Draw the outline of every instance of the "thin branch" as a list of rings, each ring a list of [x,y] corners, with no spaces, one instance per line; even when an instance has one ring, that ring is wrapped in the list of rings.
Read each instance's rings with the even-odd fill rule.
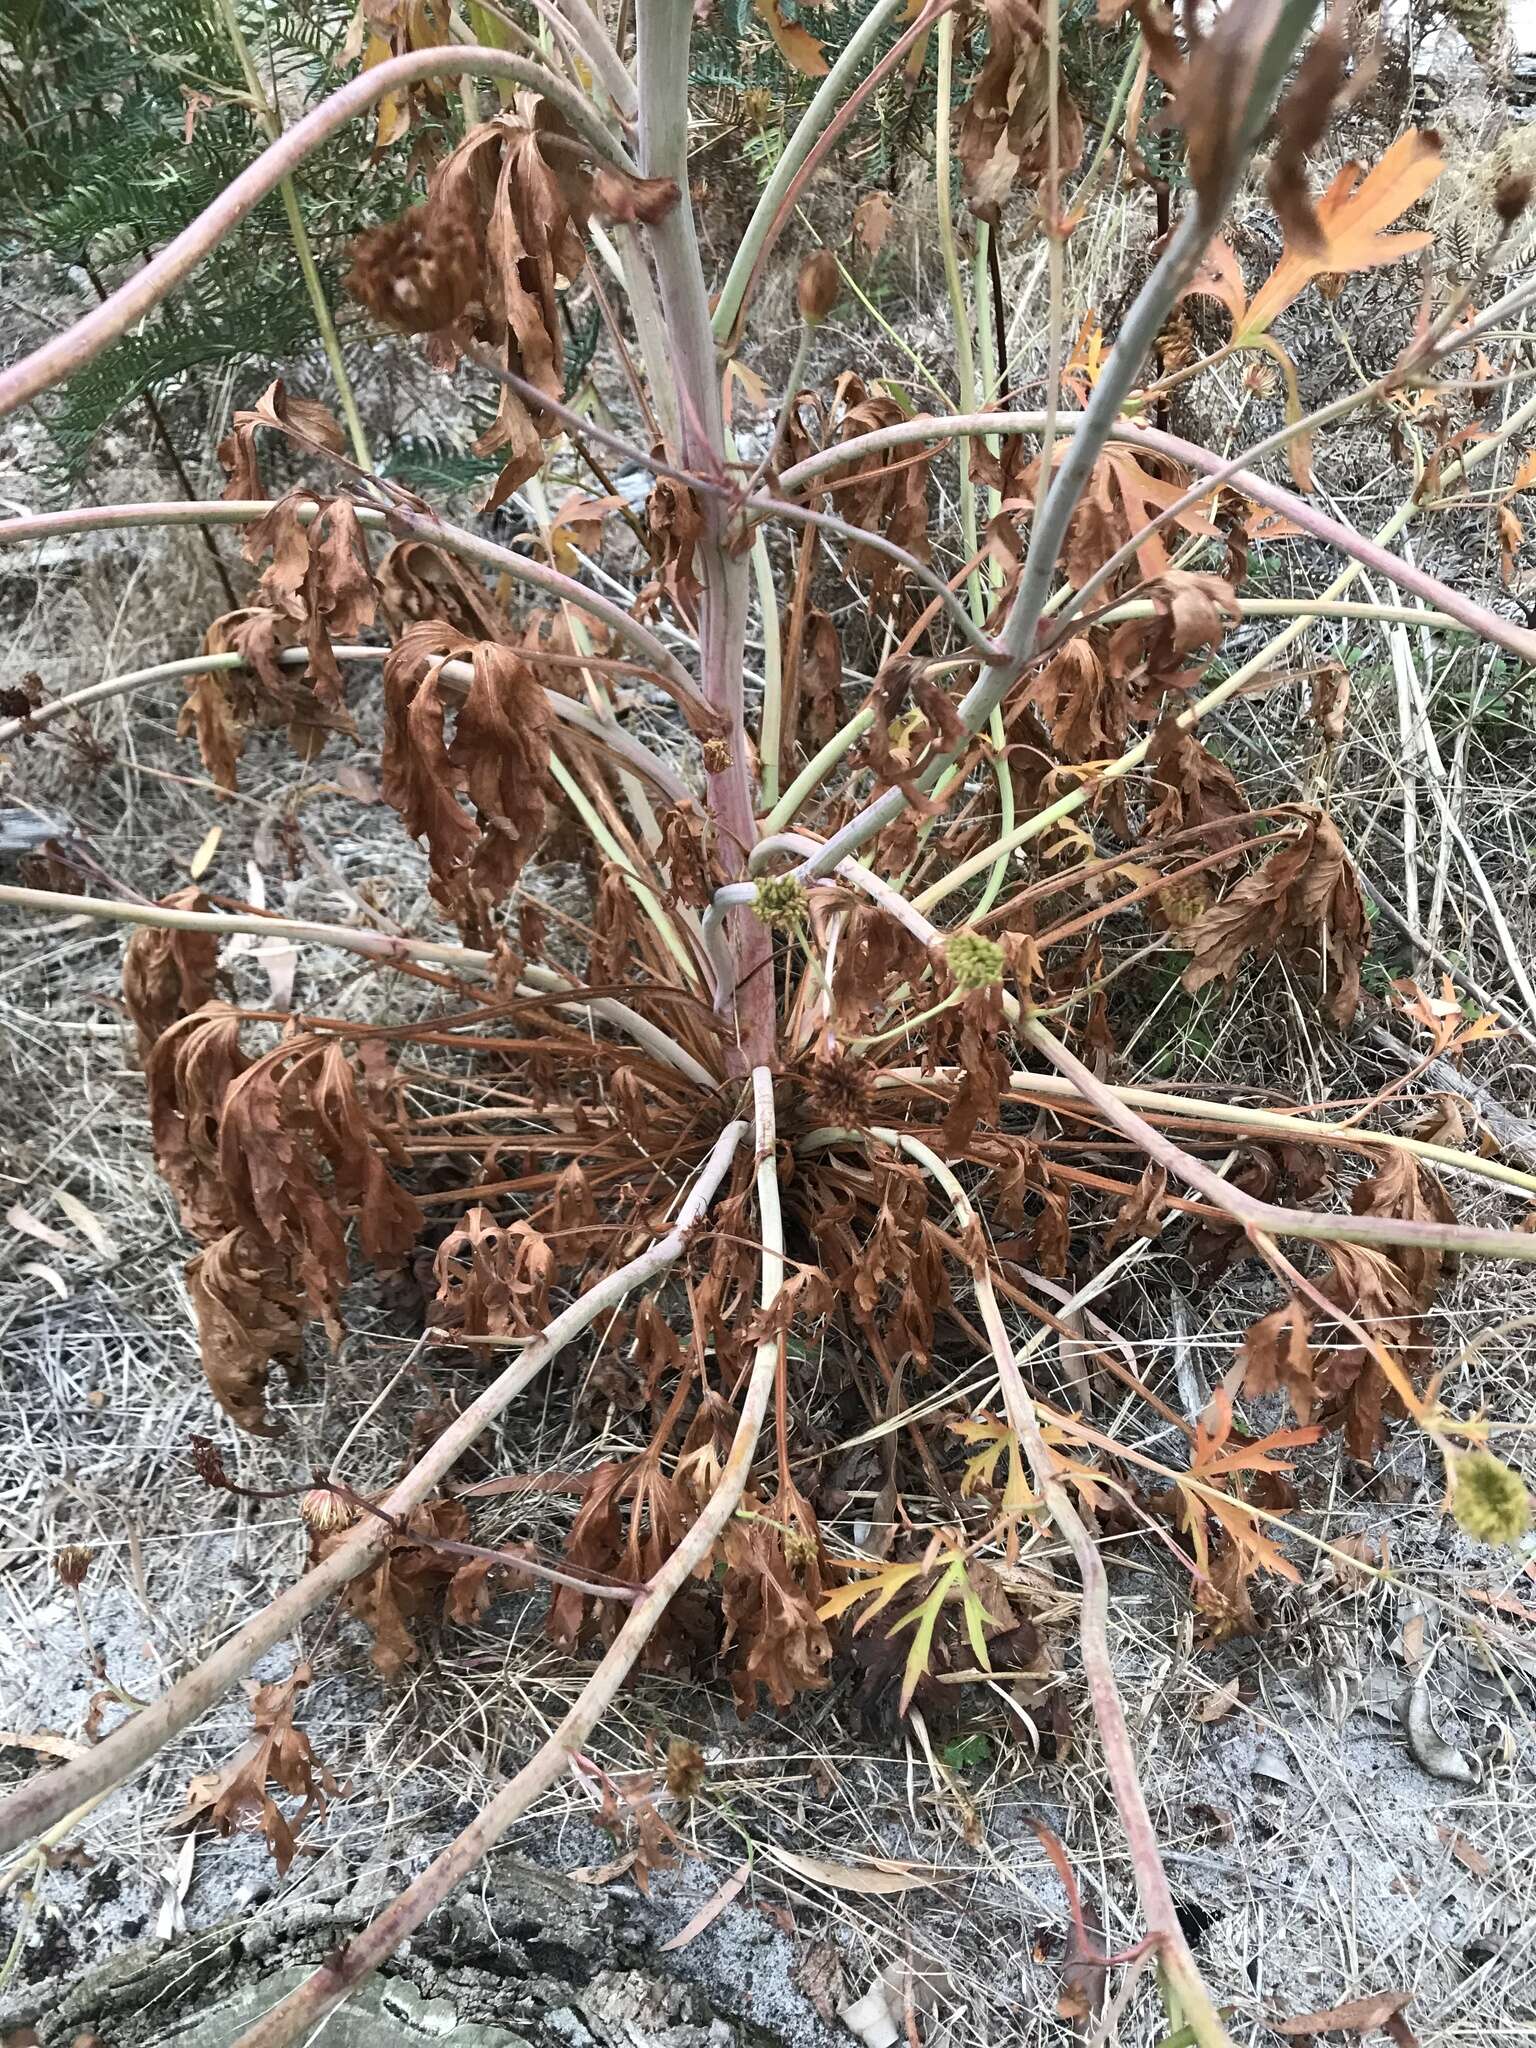
[[[221,240],[308,156],[351,120],[390,92],[435,76],[474,73],[507,79],[534,90],[559,111],[602,161],[627,174],[635,172],[633,163],[585,99],[540,65],[506,51],[484,48],[433,47],[392,58],[362,73],[322,102],[271,145],[146,266],[131,277],[99,307],[0,374],[0,418],[69,377],[131,329],[190,275]]]
[[[305,2037],[434,1912],[531,1804],[566,1773],[572,1757],[585,1745],[645,1649],[674,1597],[711,1555],[745,1491],[776,1378],[783,1338],[776,1332],[758,1341],[735,1434],[711,1499],[655,1576],[555,1732],[446,1850],[361,1933],[240,2037],[233,2048],[279,2048]],[[784,1264],[772,1078],[765,1068],[752,1072],[759,1228],[763,1246],[759,1303],[764,1311],[773,1307],[783,1283]]]
[[[447,521],[398,508],[361,505],[355,508],[358,524],[368,531],[384,531],[424,541],[448,553],[492,567],[594,616],[643,655],[656,672],[656,680],[696,717],[708,717],[696,685],[678,660],[655,635],[612,600],[556,570]],[[245,525],[265,516],[275,500],[218,500],[193,502],[169,501],[76,508],[0,521],[0,545],[95,531],[200,523]],[[316,492],[313,503],[298,506],[298,516],[305,524],[317,517],[324,499]]]
[[[105,680],[46,702],[24,716],[0,720],[0,744],[41,731],[59,719],[148,685],[192,675],[240,669],[247,665],[237,652],[182,658]],[[618,725],[604,719],[582,701],[546,687],[545,696],[555,716],[585,733],[611,752],[622,765],[640,774],[673,803],[689,797],[689,788],[676,771]],[[332,644],[331,653],[340,661],[383,661],[391,651],[388,647],[362,644]],[[440,665],[444,682],[467,688],[474,674],[470,663],[451,658]],[[310,658],[305,648],[282,649],[276,657],[283,666],[302,667]]]
[[[1061,1479],[1056,1459],[1044,1439],[1032,1398],[1021,1374],[985,1260],[977,1259],[971,1268],[984,1326],[999,1375],[1005,1410],[1048,1512],[1071,1549],[1082,1587],[1078,1635],[1092,1707],[1116,1806],[1123,1827],[1147,1931],[1157,1945],[1161,1967],[1179,2002],[1173,2023],[1187,2027],[1200,2048],[1231,2048],[1231,2043],[1191,1953],[1180,1924],[1140,1782],[1133,1745],[1115,1679],[1108,1638],[1108,1585],[1099,1550]],[[875,1133],[912,1156],[938,1181],[951,1200],[963,1237],[977,1223],[976,1214],[955,1174],[927,1145],[896,1130]]]
[[[495,956],[483,950],[338,926],[248,914],[181,910],[170,906],[82,896],[0,883],[0,903],[22,908],[160,928],[284,937],[329,945],[361,955],[382,965],[420,960],[491,972]],[[713,1092],[719,1079],[647,1019],[612,998],[585,996],[556,972],[526,963],[517,994],[557,996],[556,1007],[570,1015],[597,1017],[610,1024],[703,1089]]]
[[[1473,1226],[1439,1225],[1373,1215],[1330,1216],[1262,1202],[1220,1176],[1141,1117],[1116,1092],[1105,1085],[1036,1018],[1022,1014],[1019,1031],[1106,1121],[1131,1139],[1159,1165],[1225,1211],[1249,1234],[1367,1245],[1388,1249],[1410,1247],[1536,1263],[1536,1234],[1519,1231],[1486,1230]]]
[[[378,1562],[392,1537],[388,1527],[367,1521],[334,1552],[246,1624],[215,1653],[81,1757],[29,1781],[0,1804],[0,1854],[15,1848],[83,1803],[120,1784],[216,1702],[249,1671],[258,1658],[291,1633],[301,1620]],[[593,1286],[558,1317],[460,1415],[380,1504],[390,1517],[404,1517],[433,1492],[483,1430],[582,1331],[677,1262],[725,1178],[749,1126],[735,1120],[723,1129],[668,1232],[648,1249]]]

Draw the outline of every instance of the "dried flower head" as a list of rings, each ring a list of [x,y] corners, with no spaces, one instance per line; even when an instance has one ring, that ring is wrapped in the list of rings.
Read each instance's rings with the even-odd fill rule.
[[[195,1470],[208,1487],[218,1490],[232,1491],[233,1487],[218,1447],[205,1436],[194,1434],[190,1440],[192,1460]]]
[[[831,313],[841,295],[842,287],[838,264],[831,251],[824,248],[816,251],[805,260],[799,274],[797,289],[798,306],[803,319],[808,326],[817,326]]]
[[[1521,1477],[1501,1460],[1484,1450],[1458,1456],[1453,1467],[1454,1491],[1452,1511],[1459,1526],[1477,1541],[1492,1545],[1515,1544],[1527,1533],[1531,1524],[1531,1502]]]
[[[701,753],[705,769],[712,774],[723,774],[729,771],[734,761],[728,741],[720,737],[712,737],[704,740],[701,747]]]
[[[1529,171],[1507,171],[1498,179],[1494,194],[1494,210],[1498,218],[1506,227],[1510,226],[1528,209],[1536,186],[1536,180]]]
[[[701,1749],[688,1738],[674,1736],[668,1743],[666,1766],[666,1785],[668,1793],[677,1800],[687,1802],[697,1794],[707,1774],[707,1762]]]
[[[959,988],[973,990],[999,984],[1003,978],[1006,958],[1001,945],[973,931],[958,931],[945,942],[944,956],[951,975]]]
[[[351,1526],[358,1520],[358,1511],[345,1497],[330,1487],[318,1486],[305,1492],[299,1502],[299,1515],[312,1534],[322,1536]]]
[[[804,885],[792,875],[762,877],[758,882],[754,906],[757,916],[771,929],[787,933],[804,923],[808,908],[808,894]]]
[[[61,1549],[54,1558],[54,1569],[59,1579],[66,1588],[76,1589],[84,1582],[94,1558],[94,1553],[90,1548],[79,1545],[70,1545]]]
[[[1174,883],[1160,892],[1157,899],[1167,923],[1176,930],[1191,926],[1211,907],[1214,895],[1204,875],[1195,875]]]
[[[808,1081],[808,1091],[818,1110],[828,1123],[844,1129],[863,1129],[871,1122],[874,1105],[874,1092],[868,1069],[857,1060],[839,1053],[817,1060],[811,1070]]]

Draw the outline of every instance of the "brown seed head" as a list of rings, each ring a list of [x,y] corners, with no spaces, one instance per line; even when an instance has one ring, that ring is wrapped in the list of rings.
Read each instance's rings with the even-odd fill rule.
[[[71,1589],[76,1589],[84,1582],[94,1558],[94,1553],[90,1548],[79,1545],[69,1545],[57,1552],[54,1559],[54,1569],[61,1583]]]
[[[1526,210],[1530,204],[1536,185],[1536,180],[1530,172],[1507,171],[1498,180],[1494,195],[1494,210],[1499,220],[1507,227],[1513,224]]]
[[[352,1526],[358,1520],[358,1511],[348,1500],[331,1488],[322,1486],[307,1491],[299,1501],[299,1516],[314,1535],[321,1536]]]
[[[697,1745],[687,1738],[673,1736],[668,1745],[666,1767],[666,1787],[671,1796],[683,1802],[689,1801],[697,1794],[707,1774],[707,1764],[703,1753]]]
[[[706,770],[713,774],[724,774],[731,768],[733,759],[729,743],[723,738],[713,737],[702,742],[701,753]]]
[[[857,1061],[841,1053],[815,1061],[809,1076],[808,1091],[818,1111],[830,1123],[844,1129],[861,1129],[867,1127],[874,1113],[874,1089],[868,1071]]]
[[[823,248],[818,250],[806,259],[800,270],[797,287],[798,303],[802,318],[808,326],[817,326],[830,314],[841,296],[842,287],[838,264],[831,251]]]
[[[190,1441],[192,1460],[195,1469],[206,1485],[217,1490],[233,1490],[233,1485],[224,1465],[221,1452],[213,1442],[202,1435],[193,1435]]]

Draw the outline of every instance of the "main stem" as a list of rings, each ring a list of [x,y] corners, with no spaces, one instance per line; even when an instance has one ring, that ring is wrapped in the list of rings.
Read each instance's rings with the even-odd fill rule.
[[[687,162],[689,49],[692,19],[690,0],[646,0],[636,10],[640,169],[646,177],[672,177],[682,195],[678,204],[652,229],[651,243],[671,349],[678,403],[683,466],[703,476],[725,478],[726,448],[719,375],[688,180]],[[743,674],[750,568],[745,552],[733,553],[728,544],[729,509],[718,493],[697,493],[704,535],[698,555],[700,585],[700,647],[702,692],[722,722],[723,737],[706,751],[707,799],[723,870],[732,878],[743,876],[756,838],[751,752],[745,731]],[[770,937],[749,906],[733,911],[728,927],[736,977],[732,1002],[740,1072],[771,1064],[775,1033]]]

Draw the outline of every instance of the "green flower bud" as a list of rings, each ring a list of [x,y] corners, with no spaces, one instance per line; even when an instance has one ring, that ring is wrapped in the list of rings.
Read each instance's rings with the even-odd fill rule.
[[[999,984],[1003,978],[1005,963],[1003,948],[995,942],[973,931],[959,931],[948,939],[944,948],[945,959],[953,980],[960,988],[972,990]]]
[[[755,909],[760,920],[771,929],[789,933],[805,921],[808,907],[808,894],[803,884],[792,875],[762,877],[757,883]]]
[[[1459,1526],[1477,1541],[1491,1545],[1513,1545],[1526,1535],[1531,1523],[1531,1503],[1526,1488],[1518,1474],[1490,1452],[1478,1451],[1459,1456],[1453,1466],[1454,1490],[1452,1511]]]

